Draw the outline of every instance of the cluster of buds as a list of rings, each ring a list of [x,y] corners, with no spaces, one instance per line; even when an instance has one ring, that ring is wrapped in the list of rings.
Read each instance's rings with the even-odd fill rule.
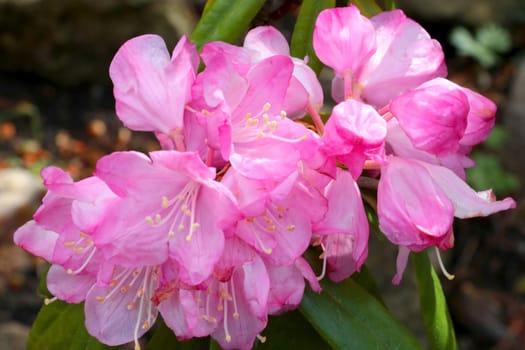
[[[48,192],[33,219],[15,232],[15,243],[52,263],[46,283],[54,298],[72,303],[85,302],[86,327],[91,335],[111,346],[133,341],[139,349],[139,338],[152,327],[159,313],[180,340],[211,335],[224,348],[250,348],[267,324],[268,317],[298,307],[306,285],[320,293],[319,279],[325,276],[336,282],[346,279],[363,265],[368,255],[369,226],[358,183],[377,189],[377,212],[381,230],[400,250],[394,282],[399,284],[409,252],[433,246],[443,250],[453,246],[452,218],[483,216],[516,206],[512,198],[496,201],[491,191],[476,192],[465,183],[465,168],[474,165],[467,156],[473,146],[486,138],[494,124],[496,105],[479,94],[445,79],[446,71],[442,49],[419,25],[398,10],[382,13],[368,20],[354,6],[324,10],[317,19],[313,40],[314,49],[320,60],[334,71],[332,97],[337,102],[325,124],[320,114],[324,99],[320,82],[304,60],[291,57],[286,39],[273,27],[257,27],[248,33],[242,47],[220,42],[207,43],[200,54],[184,36],[170,55],[162,38],[149,34],[129,40],[119,49],[110,66],[118,118],[132,130],[154,132],[162,149],[146,155],[132,151],[111,153],[98,161],[94,175],[77,182],[57,167],[46,167],[41,173]],[[302,255],[313,244],[322,250],[323,270],[318,277]],[[311,125],[301,120],[306,114],[314,121]],[[204,71],[197,71],[202,59]]]

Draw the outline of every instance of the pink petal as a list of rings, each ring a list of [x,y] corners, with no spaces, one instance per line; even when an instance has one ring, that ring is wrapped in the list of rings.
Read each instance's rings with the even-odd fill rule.
[[[322,62],[328,66],[334,69],[337,74],[343,76],[347,75],[354,76],[358,75],[363,65],[370,57],[376,49],[374,28],[369,19],[361,15],[357,7],[351,6],[324,10],[319,15],[316,22],[313,37],[313,46],[317,55]]]
[[[183,114],[185,104],[189,101],[192,83],[195,77],[196,63],[196,48],[183,37],[174,51],[174,59],[170,59],[168,51],[162,38],[156,35],[143,35],[130,40],[121,47],[115,56],[110,66],[110,75],[114,85],[114,92],[116,100],[116,110],[119,117],[130,129],[142,131],[158,131],[168,135],[173,129],[183,129]]]
[[[52,295],[69,303],[81,303],[86,297],[87,292],[96,284],[96,275],[88,274],[69,274],[63,267],[56,265],[52,265],[49,270],[47,276],[47,287]]]
[[[33,219],[16,230],[14,234],[14,243],[24,249],[30,252],[34,255],[44,258],[49,262],[53,262],[53,255],[59,234],[53,231],[47,230],[40,226]]]
[[[399,246],[399,249],[396,261],[396,273],[392,280],[392,284],[397,285],[400,283],[408,263],[409,253],[410,255],[410,250],[407,248],[403,246]]]
[[[369,103],[379,108],[385,106],[392,98],[433,78],[446,76],[446,69],[443,52],[439,42],[430,38],[429,34],[416,22],[406,17],[401,10],[384,11],[370,19],[375,28],[377,44],[377,50],[365,66],[359,78],[359,82],[364,85],[363,99]]]
[[[516,203],[512,198],[508,197],[496,202],[495,197],[491,190],[476,192],[466,183],[450,170],[444,167],[423,163],[420,164],[427,169],[431,177],[447,196],[454,205],[454,216],[461,218],[466,218],[483,216],[487,216],[500,211],[511,209],[516,207]]]
[[[244,42],[244,48],[251,50],[252,60],[256,62],[271,56],[280,55],[289,55],[289,49],[288,44],[284,36],[276,29],[270,26],[259,26],[247,32]]]
[[[156,283],[152,268],[141,268],[135,277],[132,271],[120,270],[120,274],[113,276],[117,283],[106,286],[94,286],[87,294],[85,305],[85,324],[89,333],[103,343],[109,345],[120,345],[140,338],[155,322],[158,312],[151,300]]]
[[[301,301],[304,291],[305,284],[303,274],[294,266],[276,266],[267,264],[266,265],[270,279],[270,287],[268,299],[268,313],[274,315],[282,313],[297,308]]]

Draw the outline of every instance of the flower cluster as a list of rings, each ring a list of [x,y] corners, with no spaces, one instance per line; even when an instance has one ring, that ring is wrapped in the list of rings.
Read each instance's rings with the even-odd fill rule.
[[[319,80],[303,59],[290,57],[287,40],[273,27],[258,27],[248,33],[242,47],[220,42],[207,43],[200,54],[184,36],[170,55],[162,38],[149,34],[131,39],[120,48],[110,66],[118,116],[129,129],[156,133],[162,150],[145,155],[137,152],[116,152],[99,159],[93,176],[77,182],[57,167],[47,167],[41,172],[48,192],[33,219],[15,232],[15,243],[52,263],[46,285],[55,298],[73,303],[85,302],[86,326],[89,333],[110,346],[134,341],[138,349],[138,339],[153,325],[159,312],[180,340],[211,335],[225,348],[250,348],[266,325],[268,317],[298,307],[307,281],[314,291],[321,291],[316,274],[302,256],[309,246],[321,247],[325,273],[334,281],[341,281],[360,269],[367,257],[369,228],[357,181],[377,189],[377,211],[381,230],[400,250],[394,283],[400,280],[409,253],[433,246],[443,250],[453,246],[452,218],[483,216],[516,206],[512,198],[496,201],[491,191],[477,193],[465,183],[464,168],[474,164],[467,156],[473,146],[486,138],[494,123],[496,106],[485,97],[445,79],[446,73],[442,49],[421,27],[398,10],[382,13],[368,20],[353,6],[322,11],[316,23],[313,40],[314,50],[324,64],[333,69],[332,97],[337,102],[325,124],[319,114],[324,99]],[[313,119],[313,126],[298,120],[307,114]]]

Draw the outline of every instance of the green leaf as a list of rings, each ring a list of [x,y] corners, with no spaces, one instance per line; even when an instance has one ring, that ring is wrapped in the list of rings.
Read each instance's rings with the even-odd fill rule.
[[[323,10],[335,6],[335,0],[304,0],[301,6],[291,41],[291,55],[302,59],[307,55],[309,58],[309,65],[318,75],[323,67],[322,66],[313,49],[312,43],[313,31],[318,14]]]
[[[326,349],[330,347],[308,322],[298,310],[294,310],[277,316],[270,316],[268,325],[262,334],[267,340],[263,343],[257,340],[253,349],[258,350],[270,349],[275,350],[281,349],[285,350],[290,349]]]
[[[306,291],[300,309],[303,314],[324,339],[334,348],[341,349],[401,349],[405,350],[414,349],[422,349],[422,347],[411,333],[385,309],[381,303],[373,296],[368,293],[359,285],[350,278],[338,284],[327,282],[322,283],[323,290],[321,294],[317,294],[309,290]]]
[[[248,28],[251,22],[263,5],[266,0],[246,0],[233,2],[229,0],[208,0],[205,10],[194,31],[191,37],[191,41],[195,43],[199,49],[207,42],[219,40],[232,43],[239,39],[245,32]]]
[[[84,325],[84,313],[83,304],[68,304],[61,301],[56,301],[48,305],[42,307],[30,331],[27,346],[27,350],[54,350],[58,349],[79,350],[99,350],[112,349],[112,347],[102,344],[96,339],[89,335]]]
[[[457,346],[455,334],[448,310],[444,294],[439,279],[430,262],[426,251],[419,253],[411,253],[412,261],[416,274],[419,291],[421,308],[423,313],[424,322],[429,344],[431,349],[439,350],[443,349],[452,350],[457,349]]]
[[[376,1],[372,0],[353,0],[349,2],[357,6],[363,15],[367,17],[372,17],[376,15],[381,12],[382,12],[382,8],[378,5]]]
[[[152,333],[152,337],[146,345],[145,350],[166,350],[170,349],[183,350],[205,350],[209,348],[209,344],[210,342],[209,337],[201,338],[195,338],[185,341],[178,341],[172,330],[167,326],[160,316],[156,323],[155,328]]]

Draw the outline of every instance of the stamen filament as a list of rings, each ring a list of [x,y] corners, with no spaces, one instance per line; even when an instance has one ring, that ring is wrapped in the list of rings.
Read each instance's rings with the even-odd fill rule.
[[[444,276],[449,280],[453,280],[455,277],[455,275],[451,274],[445,269],[440,253],[439,249],[436,247],[434,247],[436,252],[437,257],[440,268]]]
[[[325,246],[322,242],[321,245],[321,246],[323,250],[322,256],[323,260],[322,269],[321,273],[317,278],[318,281],[322,280],[325,276],[326,275],[327,259],[327,251]]]
[[[81,266],[75,270],[69,269],[67,271],[68,274],[73,274],[75,275],[83,271],[89,263],[93,257],[96,251],[96,247],[94,247],[91,252],[87,258]]]

